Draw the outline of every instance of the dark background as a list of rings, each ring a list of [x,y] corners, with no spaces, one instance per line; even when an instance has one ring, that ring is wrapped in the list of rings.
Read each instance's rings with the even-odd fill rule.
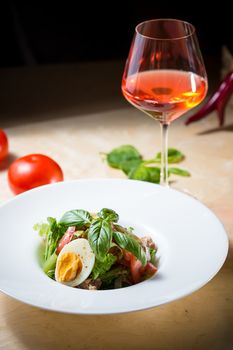
[[[189,1],[185,4],[175,1],[171,2],[163,1],[121,1],[95,2],[82,0],[74,2],[68,1],[57,2],[49,1],[45,2],[41,1],[8,1],[0,5],[0,36],[1,44],[0,67],[7,67],[40,64],[51,64],[84,61],[125,59],[127,56],[135,25],[144,20],[162,17],[183,19],[192,23],[196,26],[198,36],[204,57],[213,57],[217,60],[220,59],[221,46],[225,44],[231,49],[233,41],[231,23],[233,23],[233,15],[224,2],[215,1],[216,5],[204,5],[204,1]],[[203,6],[209,8],[203,10]]]

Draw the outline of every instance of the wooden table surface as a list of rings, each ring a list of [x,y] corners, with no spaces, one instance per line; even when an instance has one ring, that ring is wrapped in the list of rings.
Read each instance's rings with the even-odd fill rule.
[[[233,109],[229,106],[227,110],[227,123],[222,129],[218,128],[215,112],[204,120],[186,127],[182,118],[171,125],[169,139],[169,145],[183,151],[187,158],[182,165],[192,173],[192,178],[175,178],[172,187],[187,191],[211,208],[224,224],[230,240],[230,249],[226,262],[218,274],[206,285],[196,292],[180,300],[150,310],[124,314],[104,316],[91,316],[69,315],[41,310],[14,300],[0,293],[0,349],[18,350],[27,349],[131,349],[138,350],[195,349],[228,350],[233,349],[233,133]],[[111,169],[102,161],[99,153],[108,151],[117,146],[128,143],[135,145],[145,157],[152,157],[160,148],[160,133],[158,124],[127,104],[121,96],[119,85],[123,64],[115,62],[97,64],[83,64],[68,66],[10,69],[0,71],[0,126],[6,130],[10,141],[10,158],[0,166],[0,204],[13,196],[8,187],[6,177],[8,164],[15,158],[30,153],[44,153],[55,159],[63,168],[66,180],[71,179],[107,177],[125,177],[119,171]]]

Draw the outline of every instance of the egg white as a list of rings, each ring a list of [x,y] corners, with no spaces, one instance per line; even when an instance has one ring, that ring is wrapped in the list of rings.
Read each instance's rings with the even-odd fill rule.
[[[55,280],[63,284],[74,287],[77,286],[86,280],[90,274],[93,268],[95,261],[95,257],[94,252],[93,252],[87,239],[82,238],[78,238],[65,245],[60,252],[57,259],[55,273]],[[60,282],[59,279],[58,271],[59,261],[61,257],[64,253],[68,253],[69,252],[74,253],[79,255],[80,258],[82,263],[82,268],[74,280],[67,282]]]

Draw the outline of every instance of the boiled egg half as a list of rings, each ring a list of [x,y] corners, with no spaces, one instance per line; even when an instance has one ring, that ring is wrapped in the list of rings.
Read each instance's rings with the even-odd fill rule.
[[[60,252],[57,259],[55,273],[55,277],[56,281],[66,285],[74,287],[77,286],[86,280],[90,274],[93,268],[95,261],[95,256],[93,252],[87,239],[82,238],[78,238],[65,245]]]

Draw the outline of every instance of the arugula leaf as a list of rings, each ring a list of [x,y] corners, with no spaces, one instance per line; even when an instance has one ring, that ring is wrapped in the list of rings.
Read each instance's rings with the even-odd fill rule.
[[[125,234],[121,232],[115,231],[113,233],[113,237],[117,244],[122,248],[129,251],[130,252],[138,259],[141,261],[142,265],[145,265],[147,261],[145,252],[139,242],[133,237],[129,234]]]
[[[108,253],[110,254],[107,254],[103,261],[99,261],[98,259],[95,260],[95,264],[93,269],[92,272],[92,277],[94,280],[103,275],[108,271],[109,271],[113,264],[116,262],[117,258],[117,257],[112,254]]]
[[[106,208],[104,208],[97,214],[100,218],[104,219],[108,219],[108,221],[117,222],[119,220],[119,216],[114,210]]]
[[[184,160],[185,157],[183,153],[178,150],[174,148],[168,148],[168,163],[178,163]],[[155,158],[154,161],[158,163],[162,162],[161,161],[161,152],[157,153]]]
[[[107,160],[108,165],[114,168],[122,169],[120,167],[124,165],[122,164],[126,164],[126,162],[134,160],[140,161],[142,160],[142,156],[141,155],[135,147],[131,145],[123,145],[119,147],[114,149],[109,153],[108,153],[106,158]]]
[[[109,249],[111,245],[112,237],[112,230],[111,223],[106,219],[99,218],[94,220],[93,221],[88,231],[88,240],[92,249],[94,252],[97,258],[98,259],[102,261],[104,260]]]
[[[170,174],[168,175],[173,174],[186,177],[190,177],[191,175],[189,171],[183,169],[172,167],[168,169],[168,174]]]
[[[145,181],[151,182],[154,183],[159,183],[160,181],[160,168],[156,167],[149,167],[142,165],[140,165],[136,168],[134,168],[129,172],[128,177],[130,179]]]
[[[85,225],[89,225],[91,222],[92,218],[89,212],[81,209],[79,209],[75,210],[67,211],[61,218],[59,223],[63,225],[70,226],[75,226],[78,228],[79,228]]]

